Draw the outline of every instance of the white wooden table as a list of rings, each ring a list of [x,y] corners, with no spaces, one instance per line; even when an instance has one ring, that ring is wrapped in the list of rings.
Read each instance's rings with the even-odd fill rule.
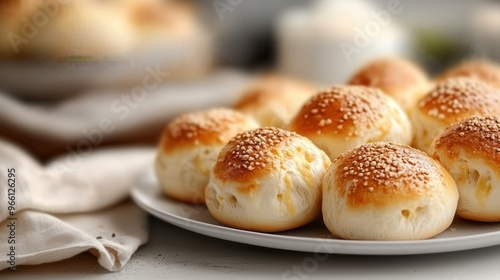
[[[461,252],[413,256],[366,256],[328,255],[326,259],[316,261],[317,267],[311,260],[314,254],[269,249],[215,239],[184,230],[150,216],[151,230],[151,238],[149,243],[138,250],[122,271],[111,273],[106,271],[99,266],[95,257],[87,253],[79,255],[71,259],[55,263],[33,266],[18,267],[18,271],[14,273],[6,271],[0,272],[0,279],[155,279],[296,279],[449,279],[500,279],[500,246]]]

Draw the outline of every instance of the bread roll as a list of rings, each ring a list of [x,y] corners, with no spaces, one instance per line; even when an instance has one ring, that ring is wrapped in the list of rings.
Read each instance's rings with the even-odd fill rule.
[[[391,57],[382,58],[372,61],[363,67],[347,82],[352,85],[360,85],[374,87],[378,88],[391,97],[407,112],[411,111],[419,99],[428,91],[430,83],[425,72],[417,65],[413,62],[402,58]]]
[[[335,86],[318,94],[309,100],[291,122],[290,129],[312,140],[312,142],[325,151],[332,160],[344,152],[366,143],[382,141],[394,142],[409,144],[412,138],[412,131],[410,122],[407,116],[397,103],[377,89],[361,86]]]
[[[372,240],[410,240],[430,238],[444,231],[452,222],[457,207],[458,193],[455,183],[446,170],[437,162],[422,152],[405,145],[379,142],[364,145],[342,155],[332,163],[323,180],[323,200],[322,209],[324,222],[332,234],[347,239]]]
[[[0,0],[0,57],[12,58],[18,55],[19,47],[29,42],[30,38],[25,35],[31,36],[31,34],[22,33],[26,31],[24,25],[26,25],[26,21],[32,21],[33,12],[37,10],[37,6],[41,0]]]
[[[20,46],[20,54],[25,57],[66,61],[97,60],[104,61],[108,59],[115,61],[127,56],[134,47],[135,39],[130,21],[126,17],[123,9],[113,1],[86,1],[68,0],[58,6],[58,12],[52,15],[43,26],[37,28],[36,35],[29,39],[29,43]],[[35,13],[45,14],[44,9],[40,6]]]
[[[128,17],[131,20],[132,26],[139,36],[139,43],[143,43],[150,44],[155,41],[158,42],[176,39],[186,38],[188,36],[195,36],[198,29],[195,19],[195,15],[193,10],[190,6],[183,2],[176,1],[154,0],[126,0],[127,4]]]
[[[261,77],[248,89],[244,92],[242,97],[234,106],[234,108],[253,117],[262,126],[268,126],[281,128],[285,128],[291,119],[301,107],[306,100],[316,93],[316,87],[305,83],[281,76],[273,75],[266,75]]]
[[[213,109],[206,111],[185,114],[175,119],[167,125],[160,142],[155,164],[156,176],[164,193],[168,196],[177,200],[189,203],[203,203],[205,190],[211,170],[216,161],[217,156],[220,151],[232,137],[243,131],[253,129],[259,126],[253,120],[238,112],[227,109]]]
[[[488,61],[480,60],[473,60],[469,61],[465,61],[453,67],[442,74],[437,78],[437,82],[442,82],[450,78],[463,77],[467,77],[476,78],[482,80],[487,83],[497,88],[500,88],[500,66]]]
[[[418,106],[413,112],[412,119],[415,135],[413,146],[427,152],[433,140],[449,125],[471,116],[483,114],[495,114],[500,113],[500,94],[492,87],[480,80],[472,78],[461,77],[447,80],[439,84],[420,100]]]
[[[0,37],[7,39],[0,41],[0,57],[26,58],[32,60],[46,60],[58,62],[74,62],[78,63],[97,62],[104,65],[116,62],[134,62],[133,65],[124,64],[124,66],[139,67],[152,59],[156,64],[172,68],[170,79],[195,78],[206,73],[212,63],[212,48],[211,35],[205,31],[196,19],[195,9],[186,1],[164,0],[118,0],[110,1],[88,0],[84,1],[74,0],[2,0],[0,4]],[[123,75],[122,71],[115,71],[112,75]]]
[[[237,228],[265,232],[274,232],[292,229],[308,223],[320,215],[321,203],[321,180],[330,163],[329,158],[308,139],[295,133],[276,128],[260,128],[255,130],[245,132],[232,139],[219,155],[217,162],[212,172],[206,192],[206,202],[208,209],[214,218],[226,225]]]
[[[127,0],[127,5],[126,15],[131,25],[131,30],[136,38],[137,55],[142,59],[163,65],[170,70],[169,80],[177,80],[186,81],[199,80],[207,75],[214,65],[214,51],[215,47],[214,36],[207,25],[202,23],[196,9],[197,5],[191,1],[167,0]]]
[[[474,116],[447,128],[441,136],[436,139],[431,150],[431,154],[442,163],[456,181],[460,196],[457,214],[464,218],[477,221],[500,221],[500,117],[488,115]]]

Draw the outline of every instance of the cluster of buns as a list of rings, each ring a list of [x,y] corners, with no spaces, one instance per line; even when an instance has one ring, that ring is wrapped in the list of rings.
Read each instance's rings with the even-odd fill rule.
[[[250,87],[232,109],[225,109],[226,114],[239,115],[246,125],[225,119],[210,128],[222,136],[215,146],[205,142],[206,135],[178,129],[184,125],[205,122],[200,118],[188,117],[207,113],[193,113],[177,118],[167,126],[157,158],[157,176],[167,196],[186,202],[205,203],[211,215],[222,224],[241,229],[265,232],[274,232],[292,229],[307,224],[322,214],[325,225],[335,237],[362,240],[409,240],[429,238],[442,232],[450,226],[456,214],[467,219],[482,221],[500,221],[500,185],[500,95],[494,83],[495,65],[484,62],[470,62],[461,64],[433,81],[413,62],[399,58],[385,58],[371,62],[355,74],[347,85],[336,85],[311,93],[311,85],[278,76],[265,76]],[[235,124],[239,129],[230,129]],[[198,177],[196,184],[191,181]]]
[[[0,45],[0,56],[9,57],[26,57],[31,58],[65,60],[69,58],[82,57],[94,60],[110,59],[126,55],[143,48],[153,46],[160,41],[184,40],[201,35],[193,9],[186,4],[182,4],[178,1],[152,0],[81,1],[75,0],[56,0],[52,1],[38,0],[6,0],[0,2],[0,37],[3,38]]]

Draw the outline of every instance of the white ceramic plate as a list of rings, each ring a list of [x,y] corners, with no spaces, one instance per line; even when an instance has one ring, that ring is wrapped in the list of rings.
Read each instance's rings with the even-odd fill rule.
[[[254,232],[236,229],[224,226],[211,217],[206,207],[182,203],[166,198],[160,191],[155,178],[149,171],[132,191],[132,196],[138,205],[156,217],[182,228],[208,236],[236,242],[278,249],[318,253],[352,254],[363,255],[401,255],[435,253],[457,251],[500,245],[500,223],[478,223],[462,220],[457,218],[446,231],[431,239],[415,241],[362,241],[334,239],[320,220],[295,230],[271,234]]]
[[[23,98],[36,99],[59,99],[94,89],[127,88],[141,83],[143,78],[147,73],[147,68],[155,69],[160,68],[162,72],[170,72],[169,81],[187,81],[196,80],[204,76],[211,67],[212,59],[212,48],[209,38],[199,38],[194,41],[186,43],[182,42],[166,43],[131,53],[127,56],[122,56],[87,62],[62,62],[49,60],[45,61],[15,60],[0,60],[0,89]]]

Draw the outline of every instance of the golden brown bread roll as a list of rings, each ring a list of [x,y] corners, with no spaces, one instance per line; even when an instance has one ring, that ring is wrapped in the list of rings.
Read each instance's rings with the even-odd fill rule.
[[[379,142],[367,144],[345,153],[332,163],[323,180],[323,202],[322,209],[324,222],[333,235],[348,239],[375,240],[409,240],[430,238],[444,231],[452,222],[457,207],[458,193],[455,183],[446,170],[437,162],[422,152],[405,145]]]
[[[363,86],[335,86],[317,94],[309,100],[292,120],[289,126],[291,130],[309,138],[319,147],[324,150],[332,160],[344,152],[366,143],[382,141],[395,142],[410,144],[412,137],[412,131],[410,122],[407,116],[397,103],[377,89]]]
[[[292,229],[310,222],[320,214],[321,204],[321,180],[330,163],[329,158],[308,139],[295,133],[276,128],[261,128],[245,132],[232,139],[219,155],[217,162],[211,174],[209,184],[206,191],[206,204],[212,216],[222,223],[232,227],[263,232],[274,232]]]
[[[113,2],[105,1],[84,1],[68,0],[58,6],[58,12],[51,16],[43,26],[39,28],[34,37],[29,39],[29,43],[20,46],[20,52],[22,56],[33,58],[58,60],[63,61],[77,59],[92,60],[115,59],[128,55],[134,47],[135,39],[130,22],[121,8]],[[45,13],[40,5],[35,13]]]
[[[19,57],[65,61],[78,59],[78,61],[97,60],[103,62],[120,60],[143,52],[158,51],[159,45],[165,49],[166,45],[175,47],[186,46],[186,42],[193,43],[193,39],[202,36],[194,11],[191,6],[177,1],[153,0],[85,1],[71,0],[56,0],[52,1],[36,0],[6,0],[0,2],[0,35],[12,32],[20,36],[22,42],[18,44]],[[14,55],[7,46],[8,40],[0,40],[0,52],[9,57]],[[167,54],[172,52],[183,53],[179,50],[168,49]],[[25,35],[27,29],[30,34]]]
[[[402,58],[392,57],[387,57],[374,60],[367,64],[351,77],[348,83],[352,85],[360,85],[374,87],[378,88],[391,97],[407,112],[411,110],[419,99],[428,91],[430,84],[426,74],[418,65],[411,61]]]
[[[217,156],[220,151],[232,137],[243,131],[253,129],[259,126],[253,120],[238,112],[228,109],[212,109],[205,111],[185,114],[175,119],[167,125],[161,139],[155,165],[156,176],[164,193],[168,196],[180,201],[191,203],[203,203],[205,190],[211,170],[215,164]]]
[[[268,126],[281,128],[285,128],[291,119],[301,107],[306,100],[316,93],[316,88],[304,82],[294,80],[283,76],[273,75],[264,75],[257,79],[251,87],[244,92],[240,100],[234,106],[235,109],[251,116],[262,126]]]
[[[32,22],[32,13],[37,10],[37,6],[41,0],[2,0],[0,3],[0,57],[7,57],[9,58],[17,56],[21,45],[27,44],[32,35],[36,32],[28,27],[26,22]]]
[[[439,160],[449,172],[456,182],[460,195],[457,214],[466,219],[481,221],[500,221],[500,116],[483,115],[472,117],[449,127],[436,140],[433,144],[431,151],[432,156]]]
[[[467,77],[476,78],[482,80],[487,83],[495,87],[500,88],[500,66],[488,61],[482,60],[471,60],[469,61],[465,61],[449,69],[437,77],[437,82],[442,82],[450,78],[463,77]]]
[[[412,119],[415,135],[413,145],[417,148],[427,152],[433,140],[449,125],[471,116],[483,114],[496,114],[500,113],[500,95],[494,88],[480,80],[472,78],[462,77],[447,80],[439,84],[420,100],[418,106],[413,112]]]
[[[193,7],[182,1],[164,0],[126,0],[126,4],[127,16],[131,22],[134,31],[139,35],[138,44],[150,44],[154,42],[165,42],[174,39],[187,39],[188,36],[196,36],[199,27],[195,19]]]

